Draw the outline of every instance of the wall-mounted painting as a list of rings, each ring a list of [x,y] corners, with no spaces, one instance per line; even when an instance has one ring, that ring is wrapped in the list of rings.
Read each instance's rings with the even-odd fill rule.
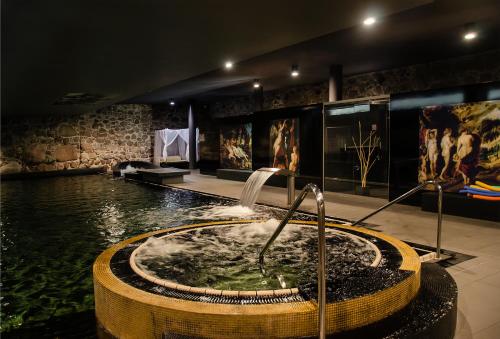
[[[244,124],[225,126],[221,127],[220,132],[220,164],[221,168],[236,169],[252,169],[252,125],[249,123]]]
[[[284,119],[271,121],[270,132],[270,160],[271,158],[270,166],[275,168],[288,169],[298,174],[300,161],[299,146],[299,119],[295,118],[296,119]]]
[[[420,148],[418,177],[420,182],[430,179],[442,179],[451,183],[448,191],[456,191],[462,188],[464,184],[470,184],[477,180],[483,180],[493,184],[498,184],[500,180],[500,101],[486,101],[482,102],[449,105],[424,107],[420,115],[420,127],[419,142]]]

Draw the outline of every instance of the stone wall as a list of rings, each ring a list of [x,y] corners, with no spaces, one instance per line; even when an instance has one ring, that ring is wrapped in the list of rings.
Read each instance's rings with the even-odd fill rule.
[[[151,105],[152,121],[152,125],[154,126],[154,130],[165,129],[165,128],[174,129],[181,129],[188,128],[188,107],[185,105],[177,105],[173,107],[169,105]]]
[[[2,122],[2,135],[0,173],[32,172],[82,168],[100,167],[104,165],[108,170],[119,161],[132,160],[139,160],[150,161],[151,154],[152,108],[148,105],[114,105],[97,112],[77,115],[53,115],[41,117],[5,118]]]
[[[279,108],[305,105],[319,103],[328,101],[328,86],[327,81],[310,85],[295,86],[271,91],[264,92],[263,97],[263,110],[267,110]],[[253,98],[249,95],[232,98],[223,101],[219,101],[212,103],[211,112],[214,117],[221,117],[245,115],[250,114],[256,110]]]
[[[500,50],[495,50],[489,52],[421,64],[346,77],[344,80],[343,99],[349,99],[386,94],[410,92],[458,86],[500,80]]]
[[[500,81],[500,50],[495,50],[484,53],[443,60],[362,74],[347,76],[343,78],[343,99],[352,99],[364,97],[450,87],[492,81]],[[325,81],[314,84],[292,87],[264,92],[263,105],[264,110],[320,103],[328,101],[328,83],[325,76]],[[212,103],[210,109],[211,116],[222,117],[245,115],[257,111],[250,95],[226,99]]]

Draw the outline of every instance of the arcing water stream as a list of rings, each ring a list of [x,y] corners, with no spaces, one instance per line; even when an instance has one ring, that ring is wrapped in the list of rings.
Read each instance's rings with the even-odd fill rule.
[[[258,170],[253,172],[246,182],[241,195],[240,201],[240,205],[251,208],[255,203],[260,192],[264,184],[268,179],[271,176],[276,172],[273,171],[264,171]]]

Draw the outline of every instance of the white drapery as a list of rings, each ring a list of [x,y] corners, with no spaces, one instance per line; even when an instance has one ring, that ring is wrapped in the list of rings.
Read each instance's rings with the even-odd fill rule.
[[[168,156],[179,156],[183,160],[189,161],[189,129],[164,129],[155,131],[153,164],[154,163],[159,165],[161,161],[165,161]],[[196,130],[196,160],[199,160],[198,148],[199,132],[198,127]]]

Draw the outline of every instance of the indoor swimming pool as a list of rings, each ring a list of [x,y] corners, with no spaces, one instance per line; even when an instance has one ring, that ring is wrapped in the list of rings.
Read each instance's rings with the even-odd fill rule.
[[[5,181],[1,183],[2,277],[2,298],[1,302],[2,336],[31,337],[35,334],[44,337],[64,336],[68,333],[77,337],[95,337],[94,303],[92,279],[92,265],[98,254],[113,244],[135,235],[177,225],[212,220],[234,219],[238,214],[245,218],[257,217],[252,211],[239,208],[225,208],[220,206],[232,206],[238,204],[235,200],[193,192],[186,190],[144,185],[113,179],[108,175],[74,176],[22,181]],[[257,206],[258,216],[279,219],[284,215],[284,210],[261,206]]]

